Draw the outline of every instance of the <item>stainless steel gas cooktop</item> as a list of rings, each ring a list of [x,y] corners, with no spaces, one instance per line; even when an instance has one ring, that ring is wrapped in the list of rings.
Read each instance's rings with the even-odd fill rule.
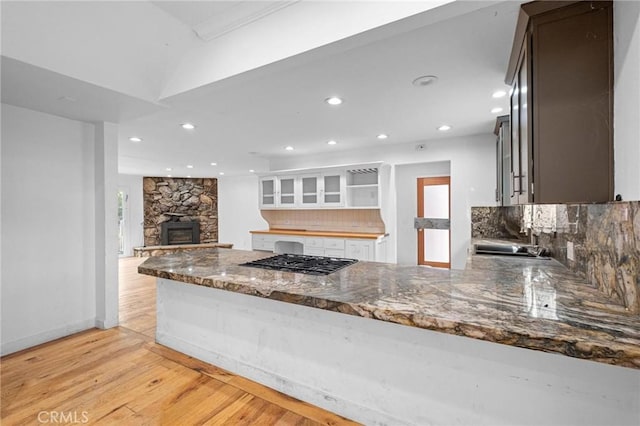
[[[247,266],[280,271],[293,272],[314,275],[327,275],[359,261],[354,259],[328,257],[291,254],[282,254],[275,256],[241,264],[241,266]]]

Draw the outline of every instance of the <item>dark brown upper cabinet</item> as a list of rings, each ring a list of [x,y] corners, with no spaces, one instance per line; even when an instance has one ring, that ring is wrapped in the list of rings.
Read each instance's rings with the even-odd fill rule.
[[[511,164],[510,175],[512,204],[527,203],[602,202],[613,201],[613,10],[611,1],[537,1],[521,5],[512,51],[505,82],[512,87],[510,116],[511,126]]]

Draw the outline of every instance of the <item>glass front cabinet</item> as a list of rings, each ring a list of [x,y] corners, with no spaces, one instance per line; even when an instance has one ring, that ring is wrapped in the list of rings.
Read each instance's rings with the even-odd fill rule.
[[[301,199],[300,197],[301,206],[306,207],[316,207],[320,205],[321,201],[320,194],[320,190],[321,176],[318,174],[311,174],[309,175],[304,175],[300,176],[301,188]]]
[[[344,190],[345,186],[344,175],[343,173],[327,173],[322,175],[322,186],[321,190],[322,196],[322,205],[329,206],[339,207],[344,205]]]
[[[260,209],[328,208],[380,208],[380,163],[352,166],[345,166],[328,169],[314,169],[300,170],[296,173],[285,171],[273,176],[264,176],[259,178],[259,203]]]
[[[259,204],[261,209],[268,209],[276,207],[276,184],[277,180],[276,177],[264,177],[260,179],[260,187],[259,185],[260,195]]]

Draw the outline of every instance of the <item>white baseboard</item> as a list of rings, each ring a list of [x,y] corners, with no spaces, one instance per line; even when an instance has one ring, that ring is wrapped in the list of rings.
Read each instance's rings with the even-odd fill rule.
[[[0,350],[0,354],[3,356],[44,343],[95,327],[96,319],[90,318],[73,324],[69,324],[62,327],[51,330],[48,330],[37,334],[25,337],[9,342],[2,342]]]
[[[119,325],[119,321],[118,318],[114,318],[102,319],[95,318],[95,327],[101,329],[107,329],[115,327]]]

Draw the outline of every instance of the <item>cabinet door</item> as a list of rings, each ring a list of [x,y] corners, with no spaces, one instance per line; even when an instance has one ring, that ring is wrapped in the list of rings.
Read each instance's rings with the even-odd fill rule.
[[[304,207],[315,207],[320,205],[320,183],[321,175],[302,175],[300,178],[301,195],[300,200],[300,205]]]
[[[511,186],[511,157],[510,134],[509,124],[510,116],[506,115],[497,117],[496,122],[496,126],[494,132],[497,136],[496,145],[496,200],[499,205],[505,206],[510,205],[510,200],[511,194],[510,190]]]
[[[305,245],[303,250],[303,254],[305,255],[314,256],[325,256],[325,249],[321,247],[308,247]]]
[[[347,241],[346,243],[345,254],[346,258],[351,258],[366,261],[373,261],[374,259],[373,242],[365,241],[359,241]]]
[[[512,89],[510,101],[510,110],[511,124],[510,128],[511,132],[511,137],[510,142],[511,150],[510,187],[510,204],[514,205],[519,203],[519,185],[516,184],[516,180],[520,173],[520,129],[518,109],[519,109],[519,90],[520,90],[517,77],[516,76]]]
[[[324,256],[338,258],[345,258],[345,250],[343,249],[324,249]]]
[[[529,184],[529,161],[528,114],[528,75],[527,70],[528,64],[526,47],[525,48],[514,82],[511,98],[511,171],[510,175],[511,185],[511,204],[519,204],[529,202],[528,188]]]
[[[321,187],[322,203],[325,206],[342,206],[344,203],[344,191],[345,186],[344,175],[341,173],[327,173],[322,176],[322,189]]]
[[[266,178],[261,178],[259,183],[260,187],[260,208],[263,209],[274,208],[276,205],[276,182],[277,182],[275,177],[264,177]]]
[[[500,137],[502,141],[502,159],[501,163],[502,169],[500,174],[502,179],[501,190],[502,190],[501,197],[502,205],[506,206],[510,205],[510,201],[511,187],[512,183],[510,178],[511,158],[511,141],[510,143],[511,134],[509,121],[505,121],[501,127],[500,132]]]
[[[286,208],[289,207],[295,207],[297,203],[296,202],[296,177],[292,176],[287,176],[278,178],[278,183],[279,185],[277,195],[277,206]]]
[[[274,248],[275,237],[272,235],[256,234],[252,234],[252,250],[268,251],[273,252]]]
[[[519,191],[518,203],[521,204],[531,201],[529,193],[530,177],[529,170],[530,172],[529,161],[530,157],[529,129],[528,100],[529,96],[528,83],[528,52],[525,46],[523,58],[523,62],[518,72],[518,77],[520,89],[519,92],[519,107],[518,111],[519,115],[520,134],[519,145],[520,164]]]

